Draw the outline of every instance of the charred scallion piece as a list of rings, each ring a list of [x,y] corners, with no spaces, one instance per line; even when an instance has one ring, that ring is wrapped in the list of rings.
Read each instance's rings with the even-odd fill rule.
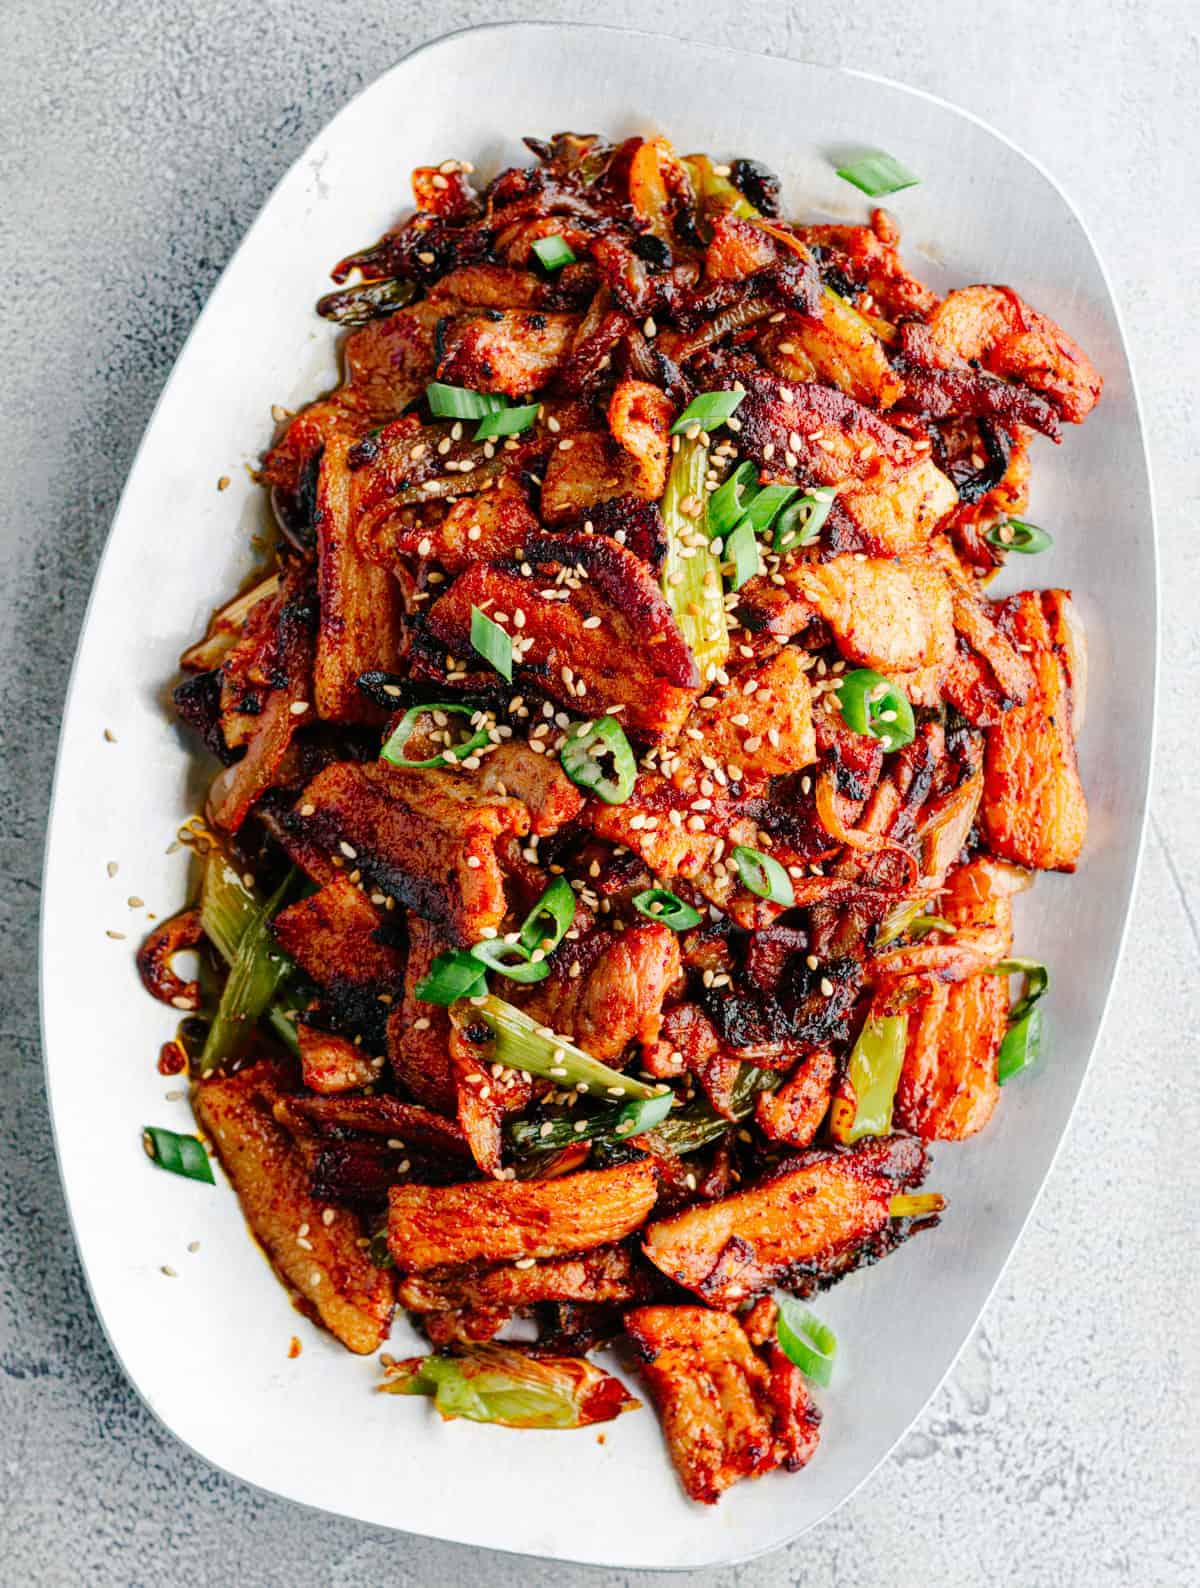
[[[199,1061],[202,1075],[238,1056],[244,1051],[259,1018],[270,1008],[283,981],[293,970],[292,961],[277,945],[270,931],[270,921],[280,906],[293,879],[290,872],[272,896],[254,914],[243,931],[232,959],[227,979]]]
[[[584,1091],[598,1098],[646,1099],[662,1095],[668,1088],[650,1085],[610,1068],[501,999],[489,994],[457,1003],[450,1015],[461,1036],[479,1050],[481,1060],[555,1081],[563,1090]],[[487,1030],[478,1040],[474,1031],[481,1026]]]
[[[390,1366],[381,1390],[388,1394],[429,1396],[444,1419],[460,1418],[518,1428],[572,1428],[607,1421],[639,1405],[619,1381],[583,1358],[532,1356],[508,1346],[493,1344],[458,1348],[454,1356],[415,1357]]]
[[[1008,959],[996,966],[997,974],[1023,974],[1025,978],[1025,993],[1010,1010],[1008,1029],[1001,1045],[998,1057],[998,1081],[1002,1085],[1033,1064],[1040,1054],[1042,1035],[1042,1009],[1037,1005],[1049,987],[1049,975],[1045,964],[1027,959]]]
[[[908,1026],[907,1012],[894,1015],[868,1017],[851,1053],[847,1072],[848,1094],[836,1098],[831,1111],[829,1128],[834,1140],[850,1146],[865,1135],[885,1135],[891,1132],[893,1102],[906,1049]]]
[[[398,279],[387,279],[365,283],[333,292],[322,297],[316,305],[318,314],[340,325],[354,327],[388,315],[412,302],[419,290],[414,282]]]
[[[274,981],[264,1008],[274,1033],[295,1053],[300,1052],[293,1017],[304,998],[289,982],[295,971],[294,963],[272,939],[265,924],[278,906],[265,903],[239,873],[223,850],[215,847],[207,860],[201,895],[201,923],[206,935],[230,967],[231,982],[238,959],[257,958],[256,994],[265,985],[269,975]],[[227,1041],[233,1030],[228,1026],[214,1038],[227,999],[224,994],[199,1063],[203,1074],[221,1060],[211,1058],[215,1042]],[[243,957],[242,945],[252,931],[256,934]],[[249,967],[244,963],[238,982],[243,985]],[[253,1027],[239,1018],[238,1026],[246,1025],[246,1036]],[[290,877],[275,897],[281,897]],[[239,994],[236,986],[230,999]]]
[[[664,594],[703,679],[708,679],[728,658],[730,645],[725,610],[720,560],[712,550],[707,528],[707,491],[708,449],[702,439],[683,436],[674,457],[661,509],[668,544],[661,577]]]

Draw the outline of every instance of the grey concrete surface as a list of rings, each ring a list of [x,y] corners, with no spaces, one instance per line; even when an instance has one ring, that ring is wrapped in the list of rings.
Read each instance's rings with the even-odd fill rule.
[[[615,1584],[624,1575],[567,1570],[430,1543],[305,1512],[213,1473],[155,1424],[120,1375],[89,1308],[64,1215],[43,1099],[35,1000],[35,924],[44,819],[63,689],[95,562],[140,432],[196,312],[259,205],[296,153],[348,96],[423,38],[496,16],[595,19],[583,0],[418,5],[411,0],[128,0],[4,0],[0,13],[0,332],[6,365],[1,492],[0,947],[0,1583],[41,1584]],[[1200,852],[1195,725],[1200,673],[1195,280],[1200,254],[1192,191],[1200,158],[1200,15],[1193,0],[1009,0],[1004,8],[905,0],[847,6],[610,1],[603,18],[881,71],[974,108],[1058,174],[1093,228],[1128,321],[1152,445],[1162,531],[1164,616],[1160,759],[1137,915],[1108,1027],[1077,1119],[1025,1240],[950,1381],[887,1465],[838,1515],[790,1549],[735,1570],[695,1575],[707,1587],[1043,1584],[1181,1588],[1197,1581],[1197,1192]]]

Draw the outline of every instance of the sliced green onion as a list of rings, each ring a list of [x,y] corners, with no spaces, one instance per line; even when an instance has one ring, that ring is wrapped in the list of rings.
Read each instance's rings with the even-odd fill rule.
[[[435,381],[427,385],[425,395],[432,414],[436,417],[462,419],[481,419],[508,407],[507,399],[503,395],[480,392]]]
[[[544,956],[536,961],[532,958],[530,949],[519,941],[510,943],[501,938],[482,940],[470,949],[471,956],[490,969],[498,972],[516,983],[531,984],[545,980],[550,975],[550,965]]]
[[[459,703],[438,703],[414,705],[405,715],[380,752],[381,759],[398,768],[429,768],[446,764],[447,756],[460,761],[489,743],[489,733],[483,729],[474,732],[470,737],[430,758],[419,760],[405,759],[404,749],[412,735],[415,724],[421,716],[438,712],[470,718],[477,714],[477,708]]]
[[[540,413],[540,403],[506,408],[490,413],[483,418],[474,433],[474,440],[482,440],[493,437],[519,434],[532,427]]]
[[[987,542],[999,550],[1031,555],[1045,551],[1053,545],[1053,539],[1049,533],[1037,526],[1017,519],[1008,519],[986,531],[984,537]]]
[[[730,645],[719,559],[705,542],[709,535],[705,482],[709,463],[708,448],[700,438],[683,438],[674,458],[660,509],[667,543],[660,585],[703,680],[710,679],[728,658]]]
[[[725,542],[726,557],[733,561],[733,572],[730,582],[733,589],[738,590],[761,571],[759,544],[750,519],[746,517]]]
[[[890,1016],[875,1016],[867,1019],[851,1052],[846,1075],[853,1091],[853,1105],[848,1097],[836,1098],[830,1115],[830,1133],[840,1144],[851,1145],[865,1135],[882,1136],[891,1133],[894,1098],[906,1051],[909,1015],[902,1013]]]
[[[252,887],[248,887],[223,850],[218,847],[211,852],[206,863],[201,894],[201,923],[205,933],[229,966],[233,965],[243,938],[258,918],[264,902]],[[279,986],[266,1014],[276,1035],[298,1056],[299,1044],[293,1016],[297,1009],[306,1006],[309,1000],[302,987],[291,984],[297,967],[277,946],[274,950],[287,968],[281,975]]]
[[[562,1090],[580,1089],[597,1098],[614,1097],[641,1099],[659,1096],[668,1088],[651,1086],[604,1065],[560,1035],[553,1034],[506,1001],[490,994],[459,1004],[450,1016],[461,1034],[479,1049],[484,1061],[554,1080]],[[490,1034],[487,1040],[476,1044],[472,1028],[482,1023]]]
[[[920,184],[921,179],[885,151],[869,150],[847,165],[836,167],[837,175],[871,197],[887,195]]]
[[[415,996],[419,1000],[448,1007],[460,998],[473,996],[486,990],[486,968],[482,961],[469,951],[458,950],[438,955],[433,961],[427,974],[415,986]]]
[[[548,953],[557,947],[572,924],[576,909],[575,895],[565,876],[558,876],[547,888],[528,915],[520,930],[519,942],[531,951],[540,947]]]
[[[568,264],[575,262],[577,257],[571,248],[560,235],[550,235],[535,240],[532,244],[532,248],[542,265],[548,270],[557,270]]]
[[[778,1342],[785,1355],[813,1382],[826,1388],[831,1380],[837,1349],[836,1334],[809,1310],[792,1297],[777,1297],[778,1311],[776,1330]]]
[[[694,425],[699,426],[700,430],[710,432],[721,425],[736,412],[745,396],[745,391],[714,391],[700,394],[689,403],[671,427],[671,435],[682,434]]]
[[[758,471],[753,463],[748,461],[739,465],[708,498],[708,533],[714,537],[723,537],[744,519],[749,502],[758,492]]]
[[[614,717],[606,716],[593,722],[572,725],[560,754],[561,766],[574,783],[609,804],[623,804],[633,792],[637,775],[636,757],[623,730]],[[611,757],[611,776],[607,763],[600,758]]]
[[[447,1420],[458,1418],[516,1428],[554,1429],[575,1428],[610,1420],[639,1405],[620,1382],[585,1358],[533,1356],[505,1344],[455,1346],[455,1355],[411,1358],[388,1366],[380,1390],[388,1394],[432,1396],[437,1411]]]
[[[634,896],[631,902],[640,913],[652,920],[659,921],[677,931],[685,931],[699,925],[702,919],[701,913],[670,891],[660,887],[651,887]]]
[[[794,905],[795,900],[792,882],[783,866],[770,856],[747,846],[738,845],[733,848],[732,855],[743,885],[754,894],[775,903],[790,907]]]
[[[160,1168],[186,1178],[211,1184],[215,1183],[209,1156],[199,1139],[195,1135],[181,1134],[163,1128],[148,1126],[143,1128],[142,1139],[145,1152]]]
[[[798,486],[768,485],[756,492],[747,505],[746,516],[756,533],[765,534],[781,511],[798,493]]]
[[[815,544],[836,496],[837,487],[816,487],[784,508],[775,521],[773,549],[778,553]]]
[[[511,684],[513,659],[511,636],[476,606],[472,606],[470,640],[473,649],[492,665]]]
[[[663,1121],[669,1113],[675,1100],[673,1093],[667,1092],[655,1097],[632,1101],[623,1107],[615,1124],[613,1133],[619,1140],[625,1140],[652,1129]]]
[[[1034,1063],[1040,1055],[1042,1036],[1042,1011],[1037,1005],[1049,987],[1048,968],[1042,963],[1026,959],[1008,959],[994,967],[997,974],[1022,974],[1025,978],[1025,992],[1009,1012],[1009,1025],[998,1054],[998,1080],[1001,1085]]]
[[[293,880],[294,873],[290,871],[273,895],[258,910],[241,935],[199,1062],[200,1074],[205,1074],[244,1052],[259,1019],[273,1002],[282,982],[294,969],[293,962],[276,944],[270,930],[270,923]]]
[[[946,1207],[946,1198],[940,1193],[932,1192],[900,1194],[891,1197],[889,1204],[889,1218],[896,1219],[927,1217],[941,1212]]]
[[[842,716],[847,726],[856,732],[880,739],[886,751],[892,752],[911,742],[915,735],[915,721],[910,703],[901,689],[886,678],[871,669],[859,669],[844,675],[837,689]]]

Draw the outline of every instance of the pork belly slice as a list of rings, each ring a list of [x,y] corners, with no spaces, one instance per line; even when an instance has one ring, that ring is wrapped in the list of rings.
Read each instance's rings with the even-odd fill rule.
[[[757,1100],[755,1112],[756,1123],[768,1138],[795,1148],[805,1148],[810,1145],[829,1108],[837,1062],[832,1050],[826,1048],[816,1050],[801,1061],[788,1079],[775,1092],[763,1092]]]
[[[496,849],[509,837],[524,838],[529,831],[529,813],[519,800],[484,794],[470,777],[435,769],[405,770],[382,763],[343,762],[324,768],[305,790],[291,819],[302,834],[311,835],[333,853],[346,857],[380,891],[427,918],[444,924],[457,942],[466,945],[478,941],[485,928],[499,926],[506,911],[504,879]]]
[[[567,355],[580,319],[578,315],[519,310],[508,310],[457,321],[445,336],[447,351],[438,368],[439,380],[481,391],[500,393],[516,398],[525,397],[548,384]]]
[[[298,1020],[296,1025],[304,1085],[321,1095],[334,1095],[358,1090],[369,1085],[378,1079],[384,1060],[374,1058],[348,1038]]]
[[[479,1261],[494,1263],[529,1257],[553,1257],[583,1251],[624,1238],[640,1226],[657,1198],[657,1180],[651,1161],[643,1158],[608,1170],[584,1171],[548,1181],[497,1181],[440,1188],[411,1186],[393,1187],[389,1193],[388,1246],[399,1270],[409,1273]]]
[[[459,1181],[472,1172],[469,1146],[456,1122],[388,1095],[360,1095],[284,1096],[275,1104],[275,1119],[288,1130],[303,1155],[313,1195],[324,1200],[372,1210],[385,1206],[389,1187],[411,1175],[422,1182]]]
[[[451,1070],[455,1086],[457,1119],[477,1167],[486,1175],[499,1177],[502,1170],[502,1124],[507,1115],[520,1112],[528,1105],[532,1094],[531,1082],[519,1071],[502,1069],[498,1075],[479,1061],[470,1043],[466,1041],[452,1022],[449,1045]]]
[[[933,981],[910,1017],[907,1047],[894,1102],[895,1125],[927,1140],[959,1140],[978,1132],[988,1122],[999,1098],[998,1055],[1007,1027],[1009,1003],[1007,978],[986,972],[949,984]]]
[[[930,361],[941,367],[975,364],[996,375],[1014,380],[1043,394],[1062,418],[1073,423],[1081,423],[1098,401],[1104,384],[1101,376],[1075,342],[1053,320],[1033,309],[1008,286],[976,285],[950,292],[929,318],[926,344]]]
[[[449,1052],[450,1024],[447,1009],[417,999],[415,986],[429,974],[435,957],[453,948],[449,938],[436,926],[411,911],[407,913],[408,949],[402,1002],[392,1010],[387,1023],[387,1053],[396,1080],[414,1099],[441,1114],[454,1115],[457,1104],[457,1093]]]
[[[313,693],[318,716],[339,723],[376,722],[382,714],[356,687],[359,675],[372,671],[394,672],[405,647],[400,589],[389,572],[361,556],[354,537],[353,476],[347,461],[349,442],[339,437],[328,444],[321,461],[317,495],[319,619]]]
[[[947,659],[954,646],[952,606],[946,581],[940,570],[918,561],[841,555],[824,562],[788,561],[782,569],[784,583],[780,586],[761,576],[747,584],[743,597],[746,626],[767,631],[778,638],[789,639],[820,618],[830,627],[843,657],[853,664],[877,669],[890,676],[912,672]]]
[[[797,235],[810,245],[821,250],[824,263],[835,267],[846,280],[867,290],[874,301],[874,311],[891,320],[909,316],[926,317],[937,307],[938,296],[906,268],[899,253],[899,230],[893,218],[881,207],[872,212],[870,226],[822,224],[796,228]]]
[[[1067,591],[1025,592],[1000,605],[1000,625],[1032,667],[1035,683],[1025,700],[987,728],[981,817],[988,844],[995,854],[1034,869],[1074,871],[1087,833],[1087,806],[1078,768],[1074,731],[1075,691],[1084,657],[1082,632]]]
[[[670,460],[670,429],[676,414],[676,407],[660,388],[640,380],[622,380],[616,385],[609,403],[607,415],[611,433],[634,464],[631,483],[632,493],[643,499],[658,502],[665,491]]]
[[[889,1137],[869,1140],[848,1151],[813,1151],[785,1161],[760,1184],[711,1204],[696,1206],[647,1226],[642,1250],[661,1271],[715,1307],[733,1308],[777,1284],[792,1288],[840,1277],[860,1261],[871,1261],[903,1236],[889,1218],[889,1201],[897,1192],[919,1184],[925,1172],[925,1149],[914,1137]]]
[[[388,551],[393,556],[418,557],[439,564],[449,574],[456,575],[475,562],[495,560],[519,552],[528,541],[541,533],[541,527],[517,483],[503,478],[496,488],[464,498],[453,504],[439,521],[419,521],[399,529],[389,538]]]
[[[278,913],[271,928],[280,945],[318,985],[325,987],[341,983],[362,984],[379,983],[382,992],[398,989],[404,973],[404,952],[388,939],[383,916],[368,901],[358,887],[342,874],[335,881]]]
[[[323,1324],[351,1351],[365,1355],[379,1349],[387,1335],[394,1301],[392,1275],[373,1266],[358,1244],[364,1228],[354,1214],[340,1209],[331,1224],[324,1221],[325,1206],[311,1195],[304,1159],[272,1112],[291,1082],[286,1065],[262,1060],[232,1076],[204,1081],[195,1089],[194,1106],[197,1120],[214,1146],[237,1193],[251,1230],[286,1283],[295,1289]]]
[[[458,577],[429,613],[428,631],[456,657],[470,656],[471,610],[477,606],[515,638],[516,678],[525,678],[580,717],[597,717],[615,709],[628,733],[656,740],[675,737],[699,690],[696,664],[648,567],[632,553],[602,535],[549,535],[526,547],[525,564],[477,564]]]
[[[1017,706],[1022,705],[1036,686],[1030,661],[1016,646],[1013,636],[1001,627],[1002,607],[983,596],[976,581],[967,575],[949,547],[943,544],[937,549],[937,560],[948,578],[958,645],[942,671],[942,690],[947,699],[975,726],[989,726],[1001,721]]]
[[[805,656],[797,648],[785,648],[768,658],[732,675],[731,684],[711,708],[698,707],[692,711],[670,756],[670,778],[677,788],[694,794],[714,759],[723,767],[735,764],[748,780],[763,780],[807,767],[817,760],[812,693],[807,674]]]
[[[398,1303],[408,1311],[423,1313],[465,1309],[502,1309],[507,1312],[549,1301],[571,1301],[598,1304],[624,1303],[647,1298],[652,1287],[648,1273],[637,1267],[630,1251],[624,1245],[604,1245],[580,1255],[536,1261],[530,1266],[518,1267],[512,1262],[489,1268],[451,1268],[401,1276],[398,1285]]]
[[[519,799],[529,811],[532,833],[540,837],[550,836],[578,816],[584,804],[583,795],[562,769],[557,757],[535,753],[523,740],[511,739],[490,752],[483,761],[478,777],[479,787],[487,793]]]
[[[692,1499],[711,1505],[734,1483],[784,1465],[796,1471],[815,1451],[820,1414],[809,1399],[800,1371],[774,1350],[764,1362],[735,1318],[697,1306],[651,1306],[631,1310],[626,1316],[626,1329],[642,1360],[642,1371],[658,1411],[668,1448],[684,1489]]]
[[[814,316],[789,315],[782,323],[770,325],[759,343],[764,361],[779,374],[789,377],[798,359],[807,364],[809,377],[833,386],[860,403],[879,409],[891,408],[904,390],[904,382],[892,367],[883,344],[851,306],[830,293],[824,293]]]
[[[682,976],[678,935],[664,924],[646,921],[615,933],[597,930],[563,942],[552,958],[552,975],[536,985],[521,1007],[527,1015],[563,1035],[599,1061],[609,1063],[619,1058],[634,1041],[647,1046],[658,1037],[664,999]]]
[[[438,326],[449,313],[447,303],[424,300],[355,329],[346,338],[343,349],[346,381],[357,407],[378,419],[399,414],[420,396],[435,374]]]
[[[938,911],[957,929],[953,935],[938,942],[932,939],[909,946],[886,950],[873,958],[872,971],[876,978],[930,975],[947,982],[958,981],[991,968],[1011,953],[1013,938],[1012,895],[1027,890],[1032,880],[1028,872],[983,856],[951,871],[938,901]]]

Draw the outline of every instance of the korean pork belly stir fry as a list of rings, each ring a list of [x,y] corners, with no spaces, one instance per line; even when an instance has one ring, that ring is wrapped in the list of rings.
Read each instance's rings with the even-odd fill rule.
[[[187,835],[204,859],[198,902],[154,931],[139,955],[147,988],[186,1016],[172,1048],[190,1071],[201,1139],[148,1128],[145,1148],[161,1167],[211,1181],[210,1147],[236,1190],[253,1233],[304,1310],[357,1354],[383,1348],[397,1307],[427,1337],[427,1354],[384,1362],[384,1391],[431,1397],[442,1416],[549,1429],[603,1422],[640,1404],[589,1352],[608,1344],[655,1406],[686,1493],[708,1503],[739,1479],[811,1459],[837,1342],[807,1303],[814,1294],[936,1225],[944,1200],[927,1185],[930,1144],[977,1133],[1039,1050],[1045,967],[1013,957],[1012,903],[1038,870],[1073,871],[1088,819],[1075,755],[1087,680],[1084,634],[1066,589],[987,595],[1009,553],[1037,553],[1050,538],[1025,519],[1032,440],[1084,420],[1102,380],[1067,334],[1005,285],[967,285],[940,297],[910,272],[884,210],[860,225],[784,221],[776,178],[756,161],[680,157],[663,137],[621,143],[561,134],[484,186],[456,159],[413,173],[417,210],[370,248],[341,260],[319,312],[345,327],[342,384],[281,421],[260,472],[281,534],[269,561],[183,657],[176,706],[221,766]],[[893,161],[841,173],[877,194]],[[200,950],[198,982],[173,967],[182,949]]]

